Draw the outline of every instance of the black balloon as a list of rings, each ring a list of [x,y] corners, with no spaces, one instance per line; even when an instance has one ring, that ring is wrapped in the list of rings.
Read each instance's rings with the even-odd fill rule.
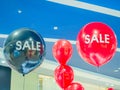
[[[46,52],[46,46],[44,40],[41,35],[31,29],[27,28],[22,28],[17,30],[16,30],[9,35],[4,44],[4,50],[3,52],[6,59],[9,65],[16,70],[24,75],[30,72],[36,68],[43,62]]]

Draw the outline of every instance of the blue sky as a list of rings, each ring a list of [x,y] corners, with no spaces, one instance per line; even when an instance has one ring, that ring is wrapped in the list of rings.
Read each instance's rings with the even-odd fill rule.
[[[4,0],[0,1],[0,10],[1,14],[0,15],[0,33],[3,34],[9,34],[13,31],[20,28],[26,27],[31,28],[35,30],[41,34],[44,38],[54,38],[63,39],[76,40],[77,35],[81,28],[87,23],[96,21],[103,22],[109,25],[114,31],[117,36],[118,42],[118,47],[120,47],[119,43],[120,39],[119,31],[120,18],[118,17],[113,16],[104,14],[103,13],[95,12],[88,10],[83,9],[69,6],[56,3],[50,2],[46,0],[28,0],[30,1],[24,0],[20,0],[22,1],[16,0]],[[113,9],[120,10],[119,4],[120,2],[119,0],[118,1],[108,0],[100,1],[102,0],[97,1],[95,0],[89,1],[91,0],[77,0],[79,1],[83,1],[92,4],[102,6]],[[54,29],[54,27],[57,27],[57,30]]]

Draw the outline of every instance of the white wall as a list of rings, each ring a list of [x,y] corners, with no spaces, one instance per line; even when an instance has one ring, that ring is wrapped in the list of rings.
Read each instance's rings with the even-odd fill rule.
[[[53,77],[43,77],[42,79],[42,83],[43,87],[42,90],[60,90],[62,89],[58,86]],[[83,85],[85,90],[106,90],[106,88],[99,85],[100,84],[97,85],[89,84],[81,82],[78,83],[81,83]],[[76,82],[78,82],[77,80]]]
[[[11,84],[11,90],[38,90],[39,86],[38,88],[39,82],[38,75],[37,74],[32,72],[24,76],[24,77],[19,73],[13,70],[12,71]],[[24,87],[24,88],[23,89],[23,87]]]

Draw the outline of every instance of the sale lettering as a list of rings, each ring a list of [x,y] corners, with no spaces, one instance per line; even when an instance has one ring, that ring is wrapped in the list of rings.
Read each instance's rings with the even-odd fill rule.
[[[41,43],[39,42],[35,42],[35,43],[32,41],[25,41],[23,44],[22,41],[17,41],[16,44],[16,50],[25,50],[26,48],[30,50],[35,50],[40,51]],[[30,43],[31,43],[31,44],[30,45]]]
[[[85,35],[85,42],[86,44],[93,43],[93,42],[97,42],[97,43],[105,43],[108,44],[108,43],[111,43],[109,42],[110,41],[110,35],[109,34],[104,34],[103,36],[102,34],[96,35],[95,33],[92,37],[90,35],[87,34],[87,35]],[[91,37],[91,38],[90,37]]]

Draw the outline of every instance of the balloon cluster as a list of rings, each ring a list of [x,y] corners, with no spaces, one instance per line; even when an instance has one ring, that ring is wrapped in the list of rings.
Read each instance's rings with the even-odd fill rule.
[[[71,43],[69,41],[62,39],[60,40],[58,40],[53,46],[53,50],[52,48],[53,52],[53,55],[56,60],[57,60],[60,65],[55,69],[54,73],[54,77],[58,85],[64,90],[84,90],[83,86],[79,83],[75,82],[73,82],[74,78],[74,73],[72,69],[68,64],[67,66],[67,63],[72,55],[72,51],[73,51]]]
[[[17,30],[16,30],[9,35],[4,44],[4,55],[6,59],[6,60],[11,67],[20,73],[24,75],[30,72],[36,68],[42,63],[46,53],[46,46],[44,41],[41,35],[31,29],[27,28],[22,28]]]
[[[116,51],[117,45],[117,41],[116,36],[112,29],[107,25],[101,22],[93,22],[86,24],[80,31],[79,33],[78,33],[76,46],[79,54],[83,59],[86,62],[94,66],[99,67],[109,62],[114,55]],[[58,85],[65,90],[84,90],[83,86],[81,84],[77,83],[72,83],[72,82],[74,78],[74,74],[72,68],[66,64],[69,60],[72,54],[72,45],[66,40],[60,40],[56,42],[53,47],[53,54],[54,58],[58,61],[60,65],[55,69],[55,79]],[[112,90],[111,88],[110,90]]]
[[[44,41],[41,35],[32,30],[28,28],[22,28],[11,33],[6,40],[4,46],[4,55],[9,65],[16,70],[24,75],[30,72],[36,68],[42,63],[46,53],[46,46]],[[79,33],[78,33],[76,46],[80,55],[83,59],[86,62],[94,66],[99,67],[109,62],[114,55],[117,47],[117,40],[115,34],[111,28],[107,25],[103,23],[99,22],[91,22],[93,23],[89,23],[83,27]],[[55,69],[54,73],[55,79],[58,85],[64,90],[84,90],[84,88],[80,83],[74,82],[73,83],[74,78],[74,74],[72,69],[67,63],[71,57],[72,55],[72,51],[73,51],[71,43],[69,41],[62,39],[64,40],[58,40],[54,45],[52,51],[53,49],[53,55],[60,65]],[[111,90],[113,89],[108,89]]]

